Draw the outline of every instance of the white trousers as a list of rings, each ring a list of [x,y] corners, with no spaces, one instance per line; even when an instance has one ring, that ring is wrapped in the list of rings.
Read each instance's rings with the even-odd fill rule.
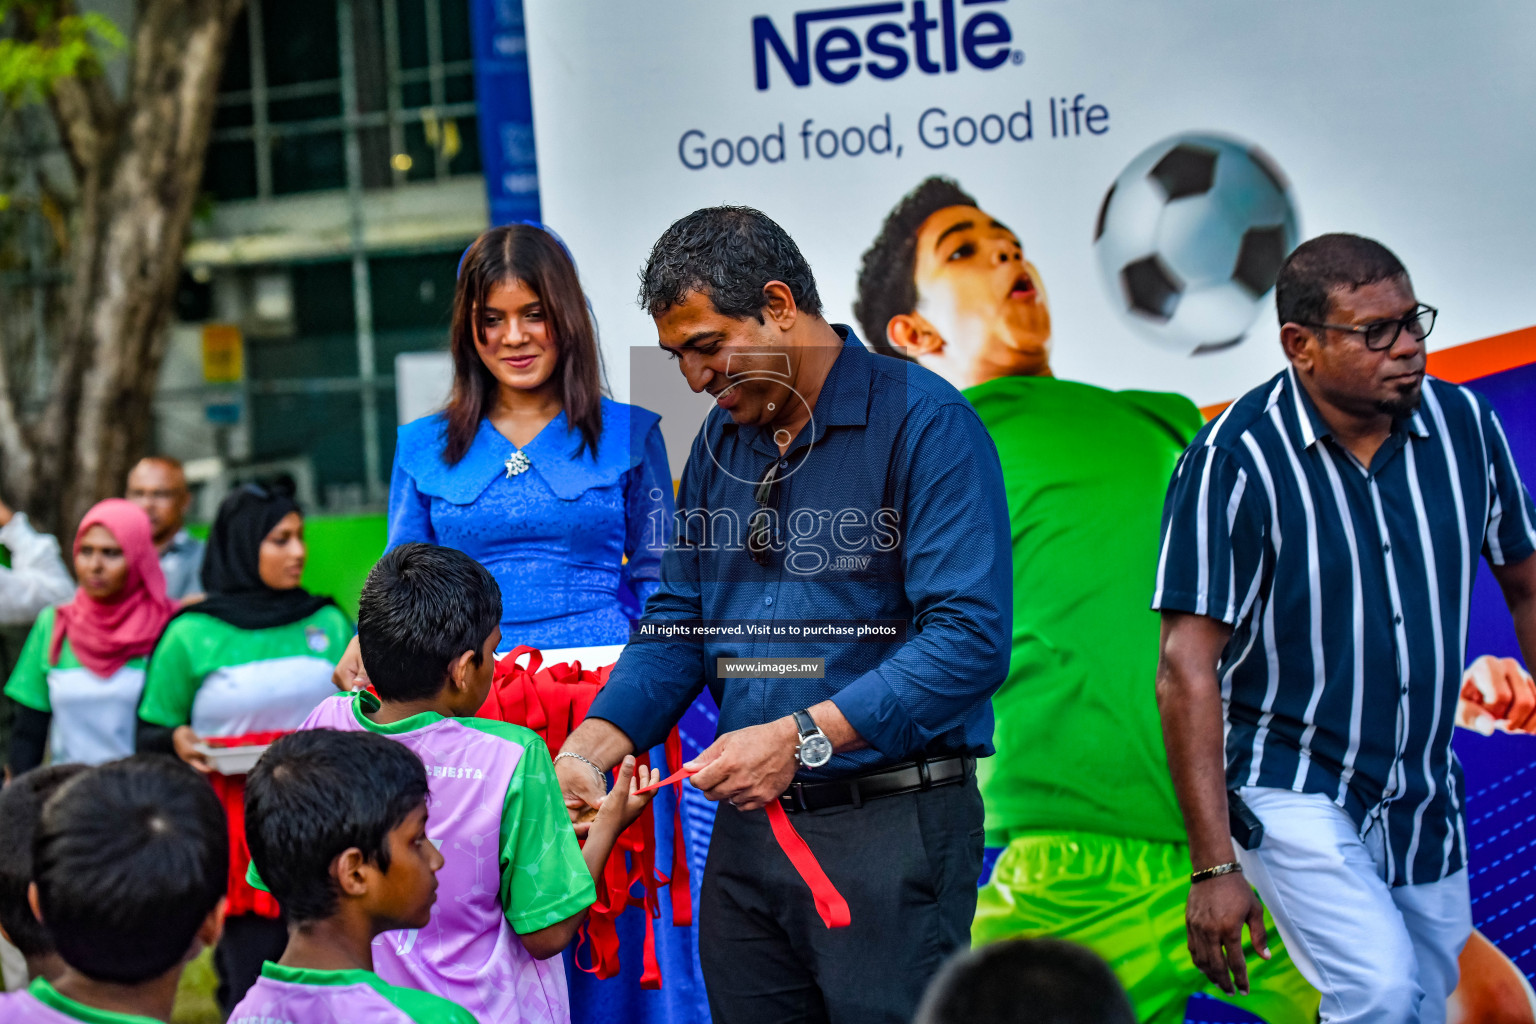
[[[1457,960],[1472,931],[1468,875],[1465,868],[1437,882],[1393,887],[1386,885],[1384,830],[1374,823],[1363,839],[1348,814],[1323,795],[1244,786],[1239,793],[1265,827],[1263,841],[1256,851],[1236,850],[1247,879],[1260,894],[1301,974],[1321,992],[1321,1020],[1327,1024],[1444,1024],[1446,1001],[1458,982]]]

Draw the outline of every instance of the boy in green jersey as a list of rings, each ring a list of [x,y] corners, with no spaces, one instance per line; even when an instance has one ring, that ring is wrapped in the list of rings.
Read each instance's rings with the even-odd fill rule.
[[[1143,1021],[1182,1021],[1188,997],[1197,992],[1223,997],[1186,955],[1184,908],[1191,870],[1185,832],[1169,778],[1154,693],[1160,624],[1149,608],[1164,493],[1176,460],[1203,422],[1197,407],[1179,394],[1108,390],[1053,377],[1050,365],[1051,317],[1041,276],[1012,232],[949,179],[929,178],[896,205],[862,263],[855,311],[872,346],[889,356],[914,359],[964,390],[994,439],[1003,468],[1013,537],[1014,623],[1009,677],[994,696],[996,756],[978,762],[989,846],[1005,847],[980,897],[972,934],[977,945],[1012,937],[1050,935],[1085,944],[1111,963]],[[1274,956],[1251,973],[1252,991],[1239,1005],[1275,1024],[1314,1022],[1319,999],[1275,941]]]
[[[259,978],[231,1013],[230,1024],[258,1024],[269,1021],[302,1021],[313,1024],[475,1024],[469,1011],[437,995],[387,984],[373,971],[372,940],[389,930],[425,927],[437,895],[436,874],[445,860],[426,833],[428,784],[424,765],[412,751],[379,735],[311,729],[280,738],[264,754],[246,782],[246,826],[252,861],[286,914],[291,938],[280,960],[264,964]]]
[[[439,874],[440,897],[425,926],[379,936],[372,947],[373,964],[384,980],[436,993],[466,1008],[485,1023],[570,1024],[563,952],[596,899],[596,883],[621,832],[642,813],[652,795],[636,792],[658,781],[661,774],[626,757],[580,847],[560,792],[548,750],[537,734],[521,726],[474,717],[491,688],[500,633],[501,591],[487,569],[459,550],[412,542],[386,552],[370,573],[360,598],[358,634],[362,658],[378,698],[366,691],[338,694],[322,702],[302,728],[371,733],[413,751],[426,766],[434,820],[426,828],[447,859]]]
[[[26,990],[0,995],[0,1020],[8,1024],[147,1024],[170,1021],[181,969],[203,949],[217,941],[223,922],[225,884],[229,853],[224,812],[212,789],[189,768],[160,756],[136,756],[109,763],[70,780],[44,805],[35,840],[29,900],[33,913],[46,928],[64,966],[55,978],[36,977]]]

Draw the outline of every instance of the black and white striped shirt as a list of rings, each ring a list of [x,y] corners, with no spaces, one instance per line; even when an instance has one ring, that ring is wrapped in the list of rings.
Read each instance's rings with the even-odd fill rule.
[[[1366,468],[1336,440],[1290,368],[1237,401],[1202,430],[1180,460],[1167,495],[1153,608],[1211,616],[1235,627],[1218,666],[1224,706],[1227,783],[1328,794],[1364,830],[1379,817],[1386,827],[1390,884],[1437,881],[1465,865],[1464,785],[1450,742],[1466,652],[1468,608],[1480,551],[1493,564],[1517,563],[1536,551],[1536,511],[1514,465],[1502,426],[1486,399],[1467,389],[1426,377],[1419,411],[1400,422]]]

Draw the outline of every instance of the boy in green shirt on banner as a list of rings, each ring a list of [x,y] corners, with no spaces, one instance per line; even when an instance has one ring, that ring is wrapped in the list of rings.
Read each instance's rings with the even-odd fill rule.
[[[223,923],[225,882],[229,855],[224,813],[211,788],[190,769],[160,756],[135,756],[88,770],[62,787],[44,807],[35,838],[29,903],[51,938],[64,967],[52,981],[39,975],[26,990],[0,995],[0,1020],[8,1024],[147,1024],[170,1021],[179,978],[186,963],[217,940]]]
[[[406,747],[370,733],[311,730],[288,735],[273,743],[248,777],[246,793],[247,839],[255,865],[287,917],[290,940],[280,960],[264,964],[259,978],[231,1013],[230,1024],[262,1024],[273,1021],[340,1024],[476,1024],[469,1011],[437,995],[385,983],[373,970],[372,939],[389,930],[425,927],[437,895],[436,874],[445,860],[426,833],[428,784],[422,761]]]
[[[1005,478],[1013,537],[1014,623],[1009,677],[994,696],[996,755],[978,762],[989,846],[1006,846],[979,897],[972,935],[978,945],[1006,938],[1049,935],[1086,945],[1110,962],[1143,1021],[1182,1022],[1189,997],[1197,992],[1227,998],[1196,969],[1186,952],[1185,904],[1191,870],[1185,832],[1168,773],[1154,693],[1160,623],[1149,607],[1164,492],[1178,456],[1203,423],[1197,407],[1179,394],[1109,390],[1052,377],[1049,362],[1051,320],[1043,283],[1016,236],[950,180],[930,177],[896,205],[862,263],[855,311],[872,346],[889,356],[913,359],[963,389],[996,443]],[[1251,993],[1238,1004],[1274,1024],[1311,1024],[1320,1000],[1275,939],[1270,960],[1254,962]]]

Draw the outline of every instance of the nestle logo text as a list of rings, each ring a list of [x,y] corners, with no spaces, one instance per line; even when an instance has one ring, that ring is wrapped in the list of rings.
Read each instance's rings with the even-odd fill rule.
[[[1013,36],[1008,22],[993,10],[956,12],[957,4],[963,8],[1002,3],[1007,0],[914,0],[820,9],[795,13],[792,49],[768,15],[755,16],[752,23],[756,89],[769,89],[770,54],[776,58],[784,74],[799,88],[810,85],[813,72],[831,84],[847,84],[864,71],[878,79],[897,79],[914,66],[925,75],[959,71],[962,55],[969,65],[986,71],[1009,61]]]

